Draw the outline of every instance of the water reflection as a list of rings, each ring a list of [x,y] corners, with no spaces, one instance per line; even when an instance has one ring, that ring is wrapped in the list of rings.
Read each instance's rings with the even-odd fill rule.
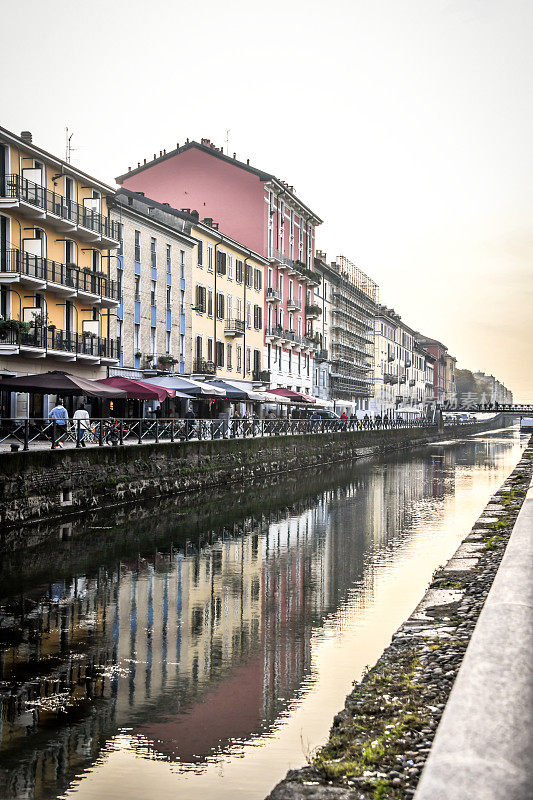
[[[317,476],[301,474],[211,498],[199,507],[187,505],[186,499],[119,510],[111,522],[109,514],[60,526],[52,534],[45,526],[32,532],[34,548],[30,555],[16,546],[20,541],[13,533],[11,550],[3,559],[0,575],[4,589],[0,616],[2,697],[0,796],[8,798],[48,798],[63,794],[73,779],[93,765],[103,750],[120,746],[120,732],[139,756],[202,771],[220,752],[230,752],[235,743],[275,734],[276,724],[290,713],[291,704],[317,678],[312,656],[313,634],[349,601],[361,617],[374,598],[379,565],[406,556],[415,531],[440,516],[444,499],[453,496],[458,475],[464,485],[487,471],[496,482],[518,457],[518,439],[503,435],[424,449],[414,455],[342,467]],[[324,731],[336,709],[324,709]],[[434,557],[427,541],[428,561]],[[124,796],[114,785],[112,795]]]

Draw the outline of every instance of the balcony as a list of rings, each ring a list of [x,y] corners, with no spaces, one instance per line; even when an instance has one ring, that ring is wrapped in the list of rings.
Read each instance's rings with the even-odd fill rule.
[[[276,303],[281,302],[282,299],[281,294],[277,288],[272,287],[268,287],[266,293],[266,301]]]
[[[273,264],[277,266],[281,270],[286,270],[293,267],[293,261],[278,250],[274,250],[273,255],[270,260]]]
[[[73,264],[65,264],[13,248],[8,250],[0,251],[0,284],[21,284],[35,290],[48,290],[65,297],[77,297],[94,305],[110,307],[118,306],[120,301],[117,282],[110,280],[105,274],[96,272],[89,268],[81,269]]]
[[[315,355],[315,360],[320,363],[320,362],[324,362],[328,360],[328,350],[326,349],[319,349]]]
[[[7,355],[22,355],[35,358],[52,357],[59,360],[84,362],[94,364],[111,364],[118,363],[120,356],[120,341],[116,339],[104,339],[89,333],[77,333],[59,330],[53,326],[44,326],[28,325],[26,330],[22,329],[0,329],[0,354]]]
[[[252,377],[254,381],[265,383],[270,383],[270,370],[253,370]]]
[[[393,373],[388,372],[384,372],[383,377],[383,381],[385,384],[389,384],[394,385],[397,381],[397,376]]]
[[[23,215],[33,219],[44,220],[56,230],[67,232],[75,232],[79,239],[99,243],[106,247],[115,247],[119,246],[118,224],[89,207],[85,206],[32,182],[19,175],[7,174],[4,179],[3,186],[0,186],[0,209],[16,208]]]
[[[316,320],[321,315],[322,311],[321,307],[316,304],[307,304],[305,310],[307,319],[312,320]]]
[[[225,324],[224,332],[226,337],[233,337],[243,336],[245,331],[245,325],[243,320],[227,318]]]
[[[302,302],[293,297],[289,297],[287,300],[287,309],[290,311],[295,311],[300,312],[302,309]]]
[[[194,362],[193,372],[196,374],[205,375],[211,375],[215,374],[216,370],[215,364],[211,361],[207,361],[203,359],[196,359]]]

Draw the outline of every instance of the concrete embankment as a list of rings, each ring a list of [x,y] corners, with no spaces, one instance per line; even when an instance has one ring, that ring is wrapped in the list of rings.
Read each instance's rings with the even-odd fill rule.
[[[399,628],[383,655],[348,697],[344,708],[335,718],[328,742],[304,769],[292,771],[270,794],[268,800],[396,800],[415,796],[415,800],[447,800],[476,797],[486,800],[526,800],[531,790],[531,676],[533,663],[531,549],[533,522],[533,447],[530,442],[517,466],[493,498],[449,562],[437,571],[426,594],[409,619]]]
[[[148,444],[73,450],[40,450],[5,454],[0,460],[0,523],[5,527],[39,520],[56,518],[97,508],[233,483],[250,483],[260,477],[301,469],[317,468],[327,464],[348,461],[367,456],[422,446],[433,441],[452,439],[498,427],[502,422],[496,417],[489,422],[460,426],[449,426],[442,433],[435,427],[269,437],[259,438]]]

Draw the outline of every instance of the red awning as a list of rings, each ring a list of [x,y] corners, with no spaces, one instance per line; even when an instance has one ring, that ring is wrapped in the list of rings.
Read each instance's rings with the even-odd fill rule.
[[[285,388],[278,388],[274,389],[265,390],[269,393],[283,397],[285,397],[296,402],[313,403],[317,402],[315,398],[311,396]]]
[[[156,385],[119,376],[111,376],[100,381],[100,382],[126,391],[128,399],[145,400],[157,400],[161,402],[170,397],[175,397],[176,393],[173,389]]]

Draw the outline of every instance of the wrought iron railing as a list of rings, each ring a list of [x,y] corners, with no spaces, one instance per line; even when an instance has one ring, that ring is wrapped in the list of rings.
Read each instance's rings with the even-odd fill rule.
[[[89,268],[82,269],[75,265],[62,263],[57,261],[21,251],[17,247],[4,250],[0,250],[0,273],[18,274],[67,287],[79,291],[118,301],[119,297],[117,282],[109,279],[107,276],[98,274]]]
[[[74,354],[119,360],[120,356],[120,339],[101,338],[90,333],[77,333],[58,329],[53,326],[49,327],[30,325],[28,330],[0,329],[0,345],[6,345],[19,346],[25,348],[41,349],[47,351],[57,351]]]
[[[9,198],[18,199],[57,217],[92,231],[98,235],[118,241],[119,237],[118,222],[113,221],[91,208],[76,202],[16,174],[7,174],[0,188],[1,196]]]

